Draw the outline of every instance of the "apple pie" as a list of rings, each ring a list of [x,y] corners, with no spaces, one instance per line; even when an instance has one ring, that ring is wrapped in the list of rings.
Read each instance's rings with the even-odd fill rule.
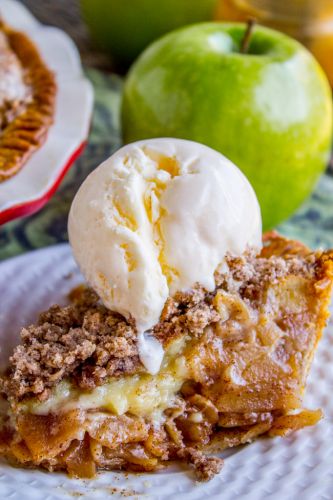
[[[5,180],[16,174],[33,153],[43,144],[53,120],[55,105],[56,87],[55,78],[53,74],[44,63],[34,43],[23,33],[13,30],[0,20],[0,182]]]
[[[208,480],[222,468],[223,460],[214,454],[227,448],[245,444],[260,436],[283,436],[319,421],[322,416],[321,409],[302,409],[302,400],[307,376],[316,347],[326,323],[333,280],[333,251],[312,252],[300,243],[285,239],[275,233],[266,235],[260,256],[249,251],[238,257],[227,256],[224,270],[215,274],[216,287],[214,292],[208,292],[199,285],[187,292],[179,292],[167,300],[159,322],[151,332],[163,345],[166,353],[160,370],[155,376],[147,373],[138,356],[135,322],[105,308],[92,290],[82,285],[70,293],[70,305],[63,307],[55,305],[41,314],[37,323],[21,330],[22,343],[16,347],[11,357],[8,372],[2,379],[2,391],[8,403],[8,413],[4,419],[0,439],[0,453],[13,463],[23,466],[67,471],[73,477],[92,477],[97,470],[155,471],[175,460],[190,464],[199,480]]]

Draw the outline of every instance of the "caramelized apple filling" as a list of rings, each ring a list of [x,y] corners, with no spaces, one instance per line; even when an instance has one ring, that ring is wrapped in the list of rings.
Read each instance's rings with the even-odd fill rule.
[[[82,288],[71,293],[72,304],[64,308],[54,307],[41,315],[38,324],[22,330],[22,344],[15,349],[8,373],[3,379],[3,391],[7,397],[10,409],[0,437],[1,451],[8,459],[30,467],[39,466],[51,470],[65,470],[72,476],[92,477],[97,469],[121,469],[137,471],[154,471],[174,460],[182,460],[193,466],[199,479],[208,480],[221,469],[223,460],[205,455],[250,442],[259,435],[282,436],[308,425],[314,425],[322,416],[321,410],[302,410],[302,397],[313,354],[326,322],[333,279],[333,252],[311,252],[300,244],[272,234],[267,237],[261,256],[245,255],[240,258],[228,258],[228,267],[216,275],[216,290],[212,294],[199,287],[187,293],[180,293],[168,301],[153,334],[163,343],[166,353],[160,373],[153,376],[145,371],[138,358],[134,324],[103,308],[93,293]]]

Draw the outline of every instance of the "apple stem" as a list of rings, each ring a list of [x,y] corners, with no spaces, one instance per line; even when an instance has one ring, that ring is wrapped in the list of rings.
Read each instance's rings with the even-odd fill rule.
[[[253,29],[256,23],[256,20],[252,18],[247,21],[247,27],[242,40],[241,43],[240,52],[243,53],[247,53],[248,51],[249,46],[252,33],[253,33]]]

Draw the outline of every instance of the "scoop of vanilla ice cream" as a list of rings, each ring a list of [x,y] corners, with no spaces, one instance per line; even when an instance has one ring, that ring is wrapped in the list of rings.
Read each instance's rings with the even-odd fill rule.
[[[254,191],[246,178],[237,167],[219,153],[201,144],[178,139],[163,138],[136,142],[128,145],[119,150],[89,175],[75,196],[69,215],[69,237],[75,258],[85,277],[101,298],[106,307],[128,317],[135,318],[139,336],[139,349],[141,360],[151,374],[157,372],[163,357],[163,350],[157,340],[144,334],[157,323],[167,298],[176,292],[190,289],[197,282],[210,291],[215,289],[214,273],[223,263],[227,253],[236,256],[240,255],[249,247],[261,248],[261,219],[260,210]]]

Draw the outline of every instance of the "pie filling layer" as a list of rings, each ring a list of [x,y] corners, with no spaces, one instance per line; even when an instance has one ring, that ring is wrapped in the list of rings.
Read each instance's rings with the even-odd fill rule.
[[[222,459],[209,456],[226,448],[250,442],[259,435],[283,436],[294,430],[316,423],[322,417],[321,410],[302,410],[302,397],[308,372],[316,346],[326,322],[332,284],[333,252],[311,252],[300,244],[272,234],[267,237],[261,255],[256,257],[249,253],[240,258],[229,258],[223,274],[216,275],[216,291],[210,293],[199,287],[169,299],[152,334],[162,342],[166,352],[161,371],[156,375],[149,375],[139,361],[134,324],[102,306],[93,292],[82,287],[72,292],[70,305],[63,308],[56,306],[41,314],[38,323],[22,330],[22,344],[16,348],[11,358],[9,372],[3,379],[3,391],[8,401],[9,408],[0,437],[1,451],[9,460],[30,467],[43,467],[49,470],[65,470],[73,476],[92,477],[98,469],[121,469],[137,471],[157,470],[172,460],[181,460],[193,466],[199,480],[208,480],[222,468]]]
[[[49,413],[57,413],[75,409],[86,410],[97,410],[108,411],[116,415],[122,415],[128,412],[135,416],[150,418],[157,422],[163,420],[163,412],[174,405],[177,395],[183,384],[187,380],[188,372],[185,362],[185,357],[180,354],[183,348],[185,339],[181,338],[173,342],[166,353],[162,368],[156,376],[145,373],[140,373],[113,379],[89,391],[79,388],[68,380],[64,380],[54,387],[46,401],[41,402],[35,399],[31,399],[26,402],[20,403],[20,410],[38,415],[45,415]]]

